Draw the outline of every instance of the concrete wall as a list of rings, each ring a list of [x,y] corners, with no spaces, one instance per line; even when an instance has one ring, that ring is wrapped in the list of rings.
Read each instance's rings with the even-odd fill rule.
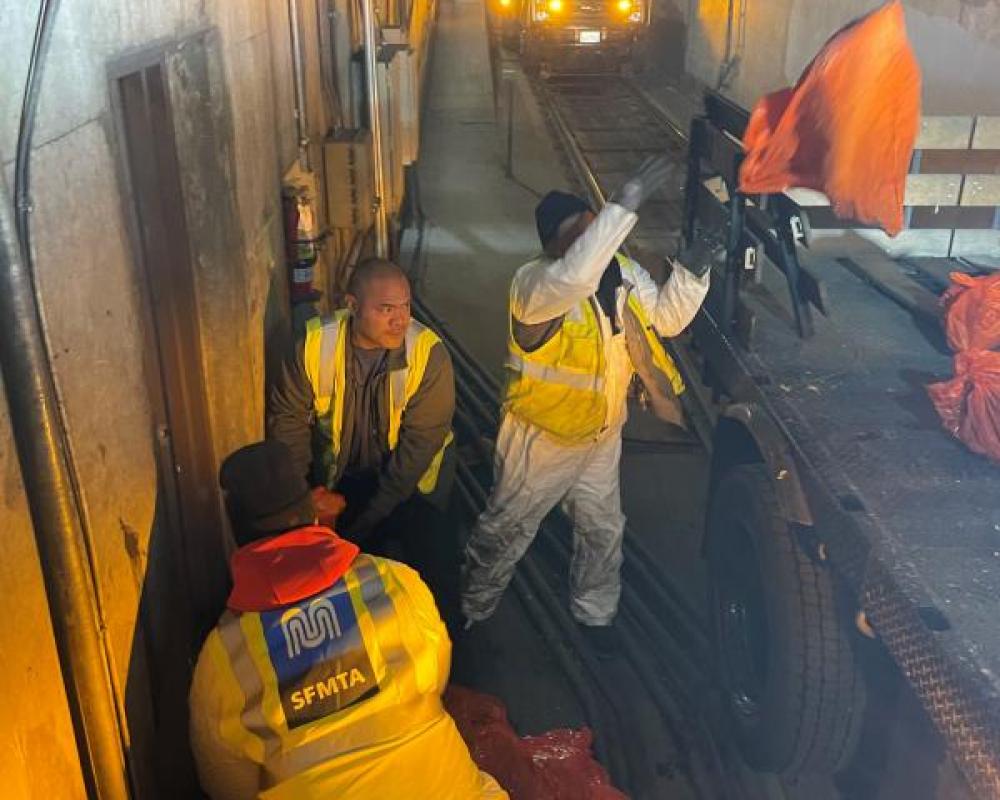
[[[793,83],[827,38],[847,22],[879,6],[874,0],[692,0],[686,64],[688,72],[714,88],[727,55],[740,58],[726,85],[727,94],[745,106],[750,106],[763,94]],[[928,114],[1000,114],[1000,92],[996,76],[1000,74],[1000,3],[995,0],[904,0],[908,34],[922,68],[924,83],[924,111]],[[726,44],[731,2],[733,22],[728,53]]]
[[[36,276],[84,504],[116,693],[128,713],[134,772],[139,797],[191,797],[190,773],[179,767],[172,787],[156,777],[155,752],[173,749],[173,743],[153,740],[158,726],[183,706],[183,696],[155,697],[154,686],[164,684],[151,653],[193,645],[165,632],[178,586],[165,565],[174,563],[173,543],[152,540],[161,514],[150,404],[144,370],[144,320],[137,258],[129,234],[130,199],[122,194],[122,147],[114,117],[109,69],[149,48],[162,49],[169,79],[197,299],[195,310],[201,333],[201,360],[211,424],[211,441],[204,444],[214,461],[262,434],[265,338],[286,337],[288,316],[281,241],[280,181],[296,157],[287,9],[285,2],[234,0],[64,0],[59,7],[41,93],[32,164]],[[0,747],[0,783],[5,797],[82,798],[83,790],[32,531],[4,404],[0,406],[0,475],[4,476],[0,521],[5,547],[0,564],[0,593],[7,600],[6,623],[0,637],[0,694],[5,708],[5,728]],[[0,159],[10,180],[22,93],[38,3],[6,3],[0,13]],[[317,85],[310,85],[312,135],[321,140],[325,117]],[[318,40],[313,9],[312,56]]]
[[[262,436],[265,386],[286,350],[292,334],[283,239],[282,185],[310,186],[321,227],[325,218],[325,182],[344,179],[324,172],[323,141],[332,127],[361,125],[361,89],[353,55],[361,41],[355,5],[347,0],[299,0],[293,21],[290,0],[63,0],[58,9],[41,91],[31,163],[35,278],[79,491],[106,654],[136,798],[198,797],[187,744],[186,697],[189,674],[203,634],[219,615],[228,589],[216,467],[230,451]],[[0,522],[6,548],[0,563],[0,591],[9,608],[0,638],[0,693],[7,721],[0,745],[0,783],[4,797],[82,798],[84,789],[39,563],[5,405],[0,402],[0,474],[4,478]],[[142,254],[150,226],[139,218],[121,114],[118,79],[155,64],[165,77],[180,183],[178,202],[161,178],[171,148],[148,155],[161,171],[160,203],[178,210],[179,256],[154,264]],[[0,185],[9,193],[25,77],[39,3],[5,3],[0,10]],[[174,393],[203,400],[180,410],[203,405],[207,423],[186,428],[205,434],[193,444],[192,464],[177,461],[179,432],[188,421],[164,405],[162,350],[175,340],[187,359],[180,372],[201,378]],[[313,283],[326,294],[317,309],[324,310],[344,277],[346,253],[364,239],[353,230],[331,230]],[[304,59],[304,130],[297,125],[290,25],[298,26]],[[414,0],[408,15],[419,41],[411,43],[422,61],[435,5],[427,0]],[[197,472],[178,508],[169,485]],[[182,308],[163,300],[181,284]],[[215,520],[208,529],[176,521]]]

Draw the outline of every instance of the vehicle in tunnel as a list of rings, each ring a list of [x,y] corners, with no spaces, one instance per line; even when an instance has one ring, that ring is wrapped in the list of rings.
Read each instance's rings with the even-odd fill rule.
[[[554,70],[593,70],[597,66],[607,70],[629,69],[632,51],[640,35],[650,22],[650,0],[520,0],[519,48],[523,66],[530,73],[538,72],[543,64]]]

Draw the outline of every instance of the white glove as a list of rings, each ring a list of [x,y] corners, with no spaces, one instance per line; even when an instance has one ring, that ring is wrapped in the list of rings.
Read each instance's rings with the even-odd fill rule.
[[[674,168],[665,156],[651,156],[645,160],[635,173],[611,196],[610,200],[632,212],[636,212],[643,203],[656,191],[665,185],[673,173]]]

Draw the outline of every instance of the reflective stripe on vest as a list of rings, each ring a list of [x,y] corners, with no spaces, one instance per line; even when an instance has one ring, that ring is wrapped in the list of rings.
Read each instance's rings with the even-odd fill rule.
[[[332,474],[339,459],[343,430],[344,401],[346,376],[346,337],[341,335],[350,316],[348,310],[339,310],[326,319],[317,317],[307,321],[304,354],[305,369],[314,393],[314,409],[320,424],[326,427],[331,446],[330,458],[326,466]],[[387,377],[390,409],[387,442],[390,452],[396,448],[406,406],[418,389],[423,379],[432,349],[440,340],[434,332],[415,320],[411,320],[405,336],[405,350],[406,368],[389,372]],[[449,431],[442,446],[418,483],[418,490],[424,494],[431,494],[436,487],[445,451],[453,440],[453,433]]]
[[[405,717],[415,728],[442,715],[438,694],[422,692],[420,668],[402,642],[400,621],[385,581],[392,579],[384,562],[360,554],[346,574],[330,590],[273,612],[225,613],[217,629],[235,677],[245,698],[238,724],[264,742],[263,766],[266,784],[270,787],[341,754],[385,743],[398,735],[399,698],[406,698]],[[315,716],[296,720],[295,713],[308,699],[318,704],[342,692],[341,687],[354,688],[346,676],[354,672],[376,684],[338,709],[319,709]],[[355,636],[354,650],[346,653],[324,649],[341,637]],[[285,645],[304,661],[299,674],[289,675]],[[265,626],[268,615],[279,617],[280,625]],[[331,666],[342,673],[330,678]],[[303,623],[296,628],[291,624],[297,617]],[[234,722],[223,720],[223,728]]]
[[[548,383],[563,385],[578,390],[600,392],[604,390],[604,376],[576,372],[556,366],[547,365],[527,360],[519,355],[511,353],[508,357],[507,366],[511,369],[534,379]]]
[[[581,443],[592,439],[605,426],[607,414],[605,387],[606,364],[602,335],[594,298],[590,297],[582,301],[564,316],[558,331],[534,351],[524,351],[516,341],[512,313],[510,317],[507,367],[511,374],[504,407],[566,443]],[[631,284],[625,280],[626,299],[623,311],[635,316],[644,335],[641,345],[649,349],[654,366],[662,372],[678,395],[685,389],[680,374],[665,350]],[[624,271],[630,267],[630,262],[620,254],[616,256]]]

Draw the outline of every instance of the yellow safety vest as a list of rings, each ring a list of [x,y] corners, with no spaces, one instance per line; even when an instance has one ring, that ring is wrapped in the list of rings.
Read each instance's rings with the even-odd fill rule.
[[[546,342],[533,351],[526,351],[515,341],[513,317],[510,313],[507,368],[509,375],[505,403],[505,408],[562,441],[573,444],[586,442],[596,436],[604,426],[607,416],[607,398],[605,393],[606,361],[595,297],[589,297],[567,312],[558,331]],[[645,334],[643,343],[649,348],[655,368],[661,371],[677,395],[684,391],[683,381],[675,364],[664,348],[641,303],[626,281],[627,300],[624,312],[634,314]],[[619,264],[626,270],[629,260],[618,254]]]
[[[323,592],[268,612],[226,612],[206,642],[203,656],[211,660],[212,697],[221,698],[220,736],[232,751],[261,766],[262,800],[370,800],[408,800],[419,796],[440,800],[497,800],[507,797],[490,776],[478,770],[440,698],[450,667],[450,643],[431,595],[415,571],[401,564],[362,554],[333,586]]]
[[[307,322],[304,350],[304,366],[314,394],[314,408],[319,423],[330,437],[331,449],[326,455],[326,466],[331,474],[335,471],[342,442],[346,372],[346,342],[348,337],[343,335],[351,313],[345,309],[334,312],[329,318],[314,317]],[[396,448],[406,405],[418,389],[423,378],[432,348],[441,341],[433,331],[412,319],[405,336],[406,369],[389,371],[389,406],[388,445],[390,452]],[[436,487],[445,451],[454,438],[450,430],[441,448],[418,483],[418,489],[423,495],[431,494]]]

